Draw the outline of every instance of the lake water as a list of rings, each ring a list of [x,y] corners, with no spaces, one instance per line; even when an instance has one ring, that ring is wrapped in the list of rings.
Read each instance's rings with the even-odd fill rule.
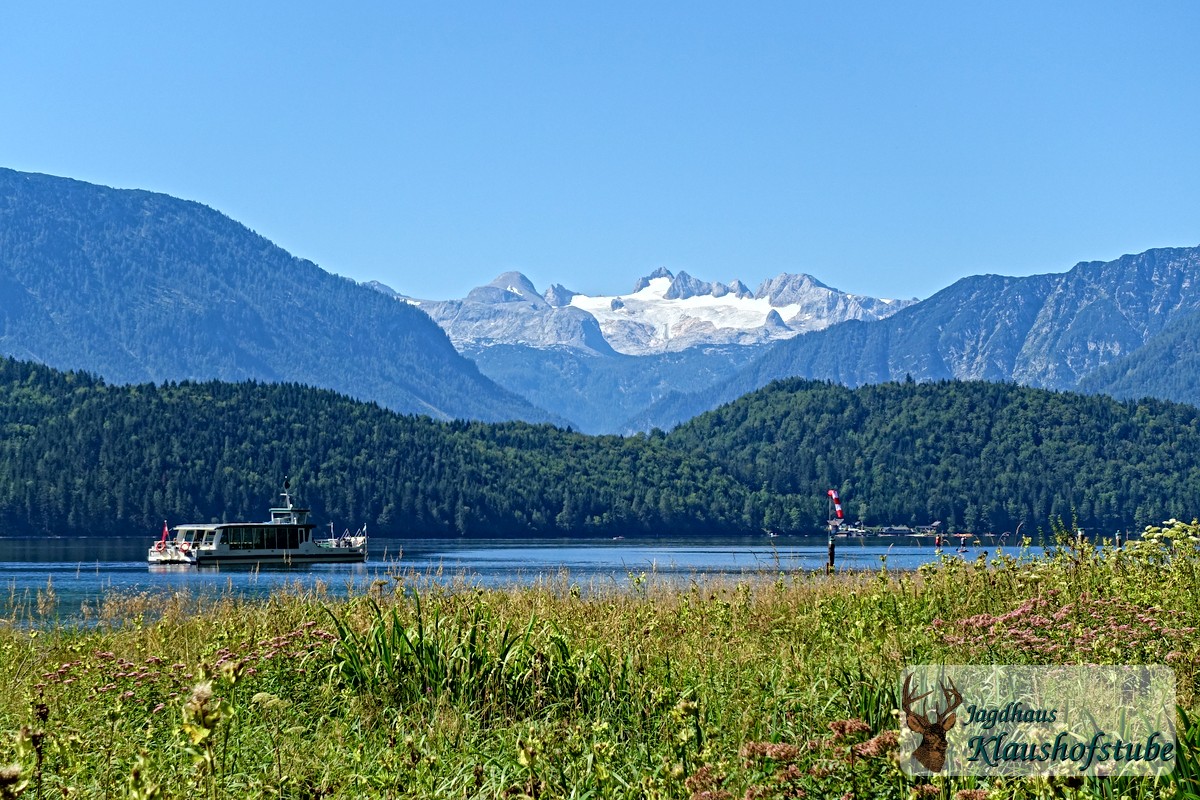
[[[374,581],[404,574],[442,583],[456,581],[495,588],[563,578],[584,588],[629,587],[633,576],[643,573],[658,579],[676,581],[820,570],[827,561],[827,540],[823,537],[696,537],[630,538],[621,540],[575,539],[504,540],[490,539],[372,539],[366,564],[333,564],[296,567],[203,567],[146,564],[146,554],[153,537],[63,538],[0,538],[0,620],[35,606],[37,595],[53,585],[57,614],[72,619],[85,604],[95,604],[114,594],[187,592],[195,596],[230,594],[258,598],[286,588],[312,589],[320,582],[332,594],[364,593]],[[836,565],[839,570],[875,570],[886,560],[889,569],[914,569],[939,557],[931,539],[911,537],[837,539]],[[990,558],[998,552],[998,541],[982,536],[960,554],[954,545],[942,549],[945,555],[973,560],[986,552]],[[1002,549],[1016,555],[1015,546]]]

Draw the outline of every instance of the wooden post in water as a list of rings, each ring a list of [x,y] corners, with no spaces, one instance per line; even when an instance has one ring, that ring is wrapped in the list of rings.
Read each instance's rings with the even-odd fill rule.
[[[834,529],[831,525],[828,543],[828,561],[826,571],[828,575],[833,573],[835,561],[835,548]]]

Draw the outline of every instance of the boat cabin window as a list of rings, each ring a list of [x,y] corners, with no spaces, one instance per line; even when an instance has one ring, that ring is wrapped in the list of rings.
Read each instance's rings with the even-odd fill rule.
[[[266,525],[244,526],[230,526],[221,528],[221,540],[232,550],[295,549],[306,539],[304,527],[271,523]]]

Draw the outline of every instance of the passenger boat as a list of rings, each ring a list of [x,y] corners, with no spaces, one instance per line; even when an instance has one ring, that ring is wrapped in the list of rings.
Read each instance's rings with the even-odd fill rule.
[[[296,507],[289,492],[290,484],[285,481],[281,506],[270,509],[270,520],[265,522],[239,522],[179,525],[172,530],[164,522],[163,537],[151,546],[148,553],[148,561],[152,564],[182,564],[199,565],[222,564],[269,564],[350,563],[365,562],[367,554],[366,525],[353,534],[346,531],[340,536],[334,536],[331,524],[329,538],[313,539],[315,524],[310,522],[310,509]]]

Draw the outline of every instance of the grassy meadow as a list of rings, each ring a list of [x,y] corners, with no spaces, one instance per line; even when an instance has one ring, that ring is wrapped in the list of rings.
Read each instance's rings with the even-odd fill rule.
[[[734,582],[703,579],[682,586],[635,574],[621,589],[574,585],[569,574],[536,586],[484,591],[399,573],[358,596],[299,590],[259,602],[227,598],[112,596],[88,611],[86,623],[67,623],[50,587],[33,598],[10,598],[13,609],[0,624],[0,798],[347,798],[351,797],[544,798],[1144,798],[1200,796],[1200,730],[1192,725],[1200,644],[1200,525],[1173,523],[1120,550],[1070,545],[1028,563],[1004,557],[968,562],[948,559],[915,572],[767,573]],[[1168,664],[1176,672],[1180,714],[1180,757],[1172,779],[1064,779],[909,778],[899,769],[897,677],[905,663],[1009,664]]]

